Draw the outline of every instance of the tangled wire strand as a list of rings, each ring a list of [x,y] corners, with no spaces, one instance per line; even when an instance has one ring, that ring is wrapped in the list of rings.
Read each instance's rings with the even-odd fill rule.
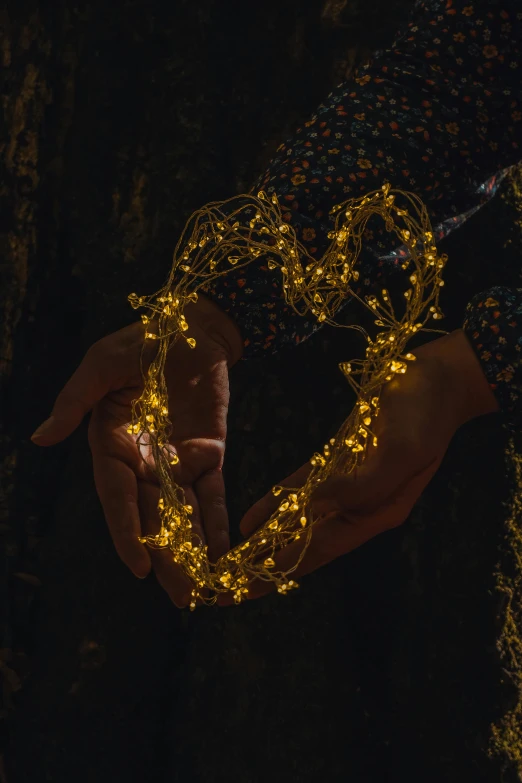
[[[378,446],[371,424],[379,413],[380,388],[397,374],[405,373],[414,355],[406,350],[407,343],[431,318],[440,320],[439,293],[444,282],[440,275],[448,257],[438,254],[426,208],[417,196],[384,184],[381,189],[335,206],[331,212],[335,225],[328,237],[332,241],[321,260],[313,259],[299,242],[292,227],[283,221],[277,196],[269,197],[265,192],[207,204],[191,216],[177,244],[170,274],[163,288],[151,296],[128,296],[134,309],[142,308],[146,341],[157,340],[157,353],[144,375],[144,391],[134,403],[128,431],[135,436],[138,446],[145,443],[151,448],[161,488],[159,504],[160,533],[139,538],[150,547],[168,548],[193,585],[191,610],[200,602],[214,604],[217,594],[232,591],[236,604],[247,598],[249,582],[255,578],[273,582],[282,595],[299,586],[291,577],[306,553],[317,519],[313,519],[309,506],[312,491],[333,474],[348,474],[364,460],[368,449]],[[209,561],[206,544],[191,528],[192,507],[186,504],[183,490],[173,480],[171,467],[180,461],[170,445],[172,429],[169,417],[165,364],[168,350],[175,340],[185,339],[191,348],[197,348],[184,315],[186,303],[197,301],[199,288],[234,268],[247,265],[264,253],[268,269],[280,268],[284,298],[300,316],[311,313],[318,322],[338,326],[333,317],[349,295],[373,312],[379,331],[373,340],[359,325],[344,326],[362,331],[367,341],[366,358],[340,364],[340,368],[358,397],[354,408],[337,433],[310,461],[312,469],[304,486],[297,488],[276,486],[271,491],[282,499],[277,510],[249,539],[232,549],[215,563]],[[367,223],[374,216],[381,217],[387,231],[396,235],[405,251],[401,269],[411,269],[410,286],[404,293],[404,314],[396,316],[389,291],[383,288],[380,296],[359,297],[350,286],[360,275],[354,268],[361,251]],[[305,542],[297,562],[287,573],[275,569],[274,552],[303,537]]]

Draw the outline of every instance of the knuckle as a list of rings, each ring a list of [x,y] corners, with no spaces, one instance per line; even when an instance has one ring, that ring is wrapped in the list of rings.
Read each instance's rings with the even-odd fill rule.
[[[222,510],[226,508],[226,504],[225,497],[221,495],[217,495],[212,498],[210,502],[211,508],[215,510]]]

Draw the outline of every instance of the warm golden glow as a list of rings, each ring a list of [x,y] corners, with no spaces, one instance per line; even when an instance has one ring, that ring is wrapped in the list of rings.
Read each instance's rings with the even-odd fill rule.
[[[157,535],[139,539],[152,547],[169,548],[193,585],[191,610],[199,600],[213,604],[217,593],[232,592],[237,604],[248,596],[248,584],[254,577],[273,582],[282,595],[299,586],[290,577],[301,560],[312,536],[315,522],[309,508],[312,491],[331,474],[348,474],[364,460],[368,448],[378,447],[371,424],[378,415],[380,388],[396,374],[403,374],[415,356],[404,350],[412,335],[424,328],[427,320],[443,318],[438,301],[446,257],[438,255],[426,209],[418,196],[383,185],[382,189],[336,206],[332,211],[336,225],[328,236],[332,243],[322,259],[314,260],[296,238],[293,228],[283,221],[277,197],[261,192],[256,196],[241,196],[207,205],[191,216],[176,247],[172,268],[165,287],[152,296],[140,297],[133,293],[128,298],[134,308],[144,308],[145,338],[157,341],[157,353],[144,378],[144,392],[134,404],[130,432],[150,443],[161,485],[160,513],[161,529]],[[179,461],[168,447],[172,428],[168,416],[168,396],[164,373],[167,350],[175,339],[185,339],[192,348],[197,348],[184,315],[186,303],[197,301],[197,290],[205,283],[234,269],[248,264],[262,253],[268,256],[267,266],[280,269],[284,298],[300,316],[311,312],[318,321],[336,326],[334,315],[348,296],[354,297],[376,316],[375,324],[381,328],[373,340],[361,326],[347,326],[361,331],[367,339],[366,358],[339,365],[357,395],[357,404],[334,438],[310,459],[312,469],[306,484],[301,488],[273,487],[275,497],[285,493],[277,511],[248,541],[240,544],[213,564],[209,562],[206,545],[193,533],[190,517],[193,509],[185,503],[183,490],[173,482],[170,466]],[[361,299],[349,285],[360,276],[354,267],[361,251],[363,235],[369,219],[376,214],[384,221],[386,230],[395,234],[409,251],[401,266],[412,271],[409,289],[404,292],[405,311],[401,318],[395,315],[389,292],[383,288],[380,299],[375,294]],[[275,570],[275,552],[302,537],[306,541],[299,561],[286,573]],[[210,597],[202,595],[206,588],[213,593]],[[157,326],[154,332],[149,332],[151,322]]]

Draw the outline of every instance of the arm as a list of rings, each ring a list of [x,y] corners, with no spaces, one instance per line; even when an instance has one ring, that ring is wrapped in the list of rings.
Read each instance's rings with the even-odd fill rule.
[[[408,371],[383,386],[380,395],[380,411],[372,431],[378,438],[377,449],[369,445],[364,462],[350,473],[334,475],[318,486],[312,498],[312,512],[319,518],[314,526],[312,540],[293,575],[294,579],[318,568],[360,546],[377,535],[404,523],[425,488],[439,468],[451,440],[460,426],[473,418],[497,411],[499,406],[464,330],[457,330],[415,350],[416,361],[408,365]],[[243,535],[249,535],[270,517],[281,501],[270,492],[248,511],[240,523]],[[305,543],[304,539],[279,550],[274,557],[277,569],[286,570],[299,561]],[[296,472],[279,483],[284,487],[299,487],[305,483],[312,468],[306,463]],[[271,590],[271,586],[257,579],[249,587],[249,598],[257,598]],[[224,596],[219,602],[225,606],[230,601]]]
[[[521,97],[519,67],[522,18],[517,1],[455,0],[448,2],[431,1],[417,4],[407,29],[389,49],[375,57],[371,65],[359,70],[354,80],[338,86],[312,117],[278,151],[269,168],[253,189],[254,194],[261,188],[277,194],[284,216],[312,256],[319,259],[328,245],[327,233],[331,228],[328,211],[337,203],[380,186],[386,178],[396,187],[417,192],[428,207],[433,224],[445,227],[440,235],[459,223],[459,217],[478,208],[491,193],[491,187],[482,187],[493,175],[520,160]],[[244,358],[262,355],[287,345],[299,343],[319,328],[313,319],[300,318],[283,300],[278,270],[270,271],[262,255],[246,268],[235,270],[202,289],[239,325],[244,341]],[[381,257],[393,249],[389,235],[372,226],[360,267],[359,294],[392,269]]]
[[[36,445],[46,447],[61,442],[77,428],[86,414],[90,412],[89,437],[96,487],[117,552],[122,560],[137,577],[145,578],[152,566],[160,583],[177,606],[185,606],[189,602],[192,588],[168,550],[146,548],[139,538],[159,533],[160,525],[158,506],[160,492],[153,455],[147,443],[129,429],[133,401],[143,392],[143,372],[156,357],[155,344],[144,340],[144,327],[140,321],[104,338],[90,348],[80,365],[57,397],[51,415],[31,437]],[[197,341],[197,350],[192,351],[183,340],[174,342],[169,351],[165,373],[167,383],[169,415],[173,429],[168,448],[176,459],[172,464],[172,477],[183,490],[186,500],[193,508],[193,529],[209,547],[209,555],[214,562],[229,549],[228,521],[222,468],[225,450],[227,409],[229,400],[228,369],[241,357],[241,339],[234,323],[212,303],[201,296],[196,303],[189,303],[186,312],[192,335]]]
[[[520,395],[522,387],[522,289],[495,287],[475,297],[468,305],[464,327],[415,349],[417,361],[410,365],[406,374],[385,385],[381,393],[381,411],[377,421],[378,449],[370,449],[361,467],[347,475],[332,476],[316,490],[313,500],[313,512],[322,518],[315,527],[312,542],[293,576],[297,578],[356,548],[378,534],[402,524],[439,467],[452,437],[459,427],[474,418],[500,411],[511,428],[519,427],[522,422]],[[280,501],[271,491],[250,509],[241,522],[241,531],[247,536],[271,515]],[[299,559],[302,547],[295,543],[275,555],[277,567],[284,570]],[[282,486],[302,486],[312,468],[307,464],[281,482]],[[249,598],[257,598],[270,590],[270,586],[258,581],[250,585]]]

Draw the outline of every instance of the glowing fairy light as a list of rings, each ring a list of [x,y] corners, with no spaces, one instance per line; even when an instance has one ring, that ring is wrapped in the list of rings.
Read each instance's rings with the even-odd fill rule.
[[[239,196],[204,206],[190,217],[175,250],[172,268],[164,288],[148,297],[131,294],[128,299],[135,309],[142,307],[145,339],[155,341],[156,355],[145,376],[142,396],[134,402],[129,432],[151,445],[162,492],[159,503],[160,533],[139,539],[151,547],[168,548],[193,585],[190,609],[195,609],[197,602],[214,603],[217,593],[232,592],[237,604],[248,596],[248,583],[255,578],[273,582],[282,595],[299,586],[291,577],[297,563],[287,573],[276,570],[275,552],[304,537],[301,560],[312,537],[314,524],[309,507],[312,491],[332,474],[349,474],[378,443],[371,426],[379,413],[379,389],[397,374],[403,374],[415,357],[405,346],[430,318],[443,318],[438,302],[446,256],[438,256],[426,208],[416,195],[393,189],[388,183],[378,190],[335,206],[331,213],[336,225],[328,235],[332,244],[320,260],[313,259],[298,241],[292,227],[283,221],[277,197],[261,192],[256,196]],[[312,469],[304,487],[273,487],[274,496],[283,497],[275,514],[247,540],[220,558],[215,565],[209,562],[206,545],[193,531],[190,518],[193,510],[185,501],[183,490],[173,481],[171,467],[180,461],[169,446],[168,392],[165,377],[166,352],[174,340],[182,339],[197,350],[184,314],[187,303],[197,301],[199,287],[269,252],[268,268],[280,268],[283,296],[300,316],[312,312],[319,322],[336,326],[334,315],[350,294],[377,316],[375,323],[381,328],[373,340],[360,326],[354,326],[367,337],[366,359],[340,363],[340,368],[357,395],[357,404],[334,438],[310,459]],[[395,315],[388,290],[361,299],[349,285],[360,276],[354,268],[360,253],[367,222],[377,215],[409,250],[401,268],[411,270],[408,289],[404,294],[405,313],[400,318]]]

